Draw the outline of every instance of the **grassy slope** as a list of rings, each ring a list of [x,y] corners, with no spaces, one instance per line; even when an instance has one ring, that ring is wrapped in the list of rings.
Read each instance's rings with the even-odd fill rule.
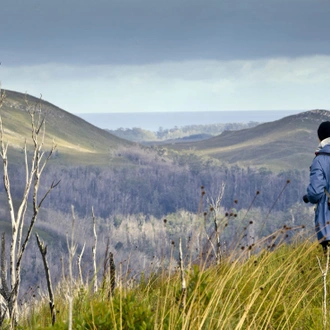
[[[62,162],[72,162],[82,164],[96,164],[100,165],[109,162],[109,152],[115,149],[119,146],[127,146],[132,144],[90,124],[82,119],[67,112],[47,102],[43,101],[41,103],[42,114],[46,117],[46,133],[45,144],[48,149],[54,140],[57,146],[58,154],[57,161]],[[37,98],[12,91],[6,91],[6,98],[1,110],[1,114],[5,131],[5,139],[17,149],[21,149],[25,138],[31,135],[30,117],[26,110],[35,108],[39,101]],[[27,98],[28,104],[25,101]]]
[[[108,300],[107,293],[108,289],[100,290],[98,294],[91,294],[92,285],[84,290],[77,288],[73,312],[73,327],[77,329],[253,329],[322,329],[323,316],[322,311],[323,284],[322,277],[316,257],[320,257],[321,266],[325,268],[325,259],[316,243],[312,244],[307,240],[288,246],[284,244],[271,251],[263,250],[256,254],[246,251],[225,257],[220,266],[213,266],[206,268],[196,265],[190,270],[185,272],[187,288],[185,309],[182,309],[180,271],[172,273],[166,269],[147,280],[143,277],[138,285],[131,289],[117,287],[113,297]],[[46,298],[41,309],[32,310],[28,317],[21,323],[25,329],[68,329],[68,305],[66,299],[66,284],[57,292],[55,304],[58,311],[55,327],[50,327],[49,306]]]
[[[313,110],[290,116],[284,118],[276,121],[259,125],[253,128],[236,131],[228,131],[208,140],[192,143],[185,143],[173,145],[168,147],[178,150],[186,150],[193,149],[197,154],[213,157],[227,162],[231,164],[237,164],[245,166],[256,166],[260,167],[264,166],[276,170],[295,168],[308,168],[313,158],[315,149],[318,143],[316,131],[319,124],[323,121],[330,120],[330,112],[323,110]]]

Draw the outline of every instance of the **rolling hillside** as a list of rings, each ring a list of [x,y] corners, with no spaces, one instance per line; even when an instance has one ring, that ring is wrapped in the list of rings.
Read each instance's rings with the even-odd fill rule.
[[[42,116],[45,116],[46,128],[45,146],[49,147],[54,139],[57,146],[56,161],[62,163],[72,162],[82,164],[96,164],[100,165],[109,162],[109,155],[116,147],[131,145],[131,142],[126,141],[92,125],[82,119],[63,110],[48,102],[42,101],[32,96],[12,91],[5,90],[6,98],[0,111],[5,131],[5,139],[17,150],[21,150],[25,138],[30,136],[31,126],[30,121],[30,117],[27,110],[32,109],[41,105]],[[113,162],[113,155],[111,157]]]
[[[290,169],[305,169],[309,167],[314,155],[314,151],[318,143],[316,132],[318,125],[325,120],[330,120],[330,112],[325,110],[313,110],[283,118],[279,120],[262,124],[254,127],[237,131],[226,131],[215,137],[200,141],[183,142],[167,144],[168,148],[176,150],[188,150],[199,155],[215,158],[232,165],[266,167],[276,171]],[[113,151],[119,147],[133,145],[133,143],[123,139],[90,124],[84,120],[61,109],[45,101],[41,101],[41,109],[46,121],[46,147],[50,147],[53,139],[57,146],[57,151],[53,161],[60,164],[99,165],[110,164],[119,164],[124,161],[121,157],[117,157]],[[1,114],[5,131],[5,138],[12,147],[10,152],[12,157],[19,155],[26,137],[30,136],[30,117],[27,110],[37,106],[40,100],[35,97],[12,91],[7,90],[5,100],[1,110]]]
[[[262,124],[252,128],[238,131],[228,131],[224,132],[220,135],[207,140],[191,143],[181,143],[167,146],[176,150],[192,150],[198,154],[215,158],[229,163],[233,165],[265,167],[275,170],[296,169],[307,169],[311,164],[318,141],[316,130],[322,121],[330,120],[330,111],[322,110],[312,110],[295,115],[289,116],[276,121]]]

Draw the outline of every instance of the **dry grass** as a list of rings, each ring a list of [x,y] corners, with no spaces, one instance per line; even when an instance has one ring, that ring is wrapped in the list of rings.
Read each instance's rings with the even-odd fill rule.
[[[74,306],[73,324],[75,329],[322,329],[322,276],[318,268],[317,255],[324,261],[321,250],[316,243],[306,241],[293,242],[289,245],[283,243],[272,250],[257,245],[250,249],[235,251],[223,258],[221,265],[214,265],[199,261],[192,264],[186,269],[187,293],[186,308],[182,309],[180,271],[171,269],[176,266],[176,261],[172,258],[168,267],[146,278],[142,274],[134,287],[117,286],[114,296],[108,300],[106,289],[93,295],[91,288],[77,288]],[[50,322],[48,306],[46,302],[27,316],[23,322],[24,329],[46,329]],[[56,302],[58,313],[57,322],[54,329],[67,329],[67,305],[59,287]],[[122,283],[126,283],[127,277],[123,274]],[[121,277],[119,269],[117,278]],[[173,247],[173,254],[177,248]]]

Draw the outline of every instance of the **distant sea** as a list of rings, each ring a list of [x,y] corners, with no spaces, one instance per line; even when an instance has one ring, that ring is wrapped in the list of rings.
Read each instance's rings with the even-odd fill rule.
[[[302,110],[287,110],[272,111],[266,110],[264,111],[227,111],[183,112],[179,112],[127,113],[90,113],[76,114],[81,118],[100,128],[106,129],[131,128],[136,127],[152,131],[157,131],[161,127],[165,129],[169,129],[175,127],[175,126],[180,127],[188,125],[203,125],[219,123],[247,123],[252,121],[255,122],[268,122],[280,119],[286,116],[302,112]]]

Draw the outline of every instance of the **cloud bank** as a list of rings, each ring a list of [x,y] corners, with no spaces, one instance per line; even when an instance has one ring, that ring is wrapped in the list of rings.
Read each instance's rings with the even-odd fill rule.
[[[328,32],[330,28],[330,2],[323,0],[169,0],[69,0],[46,1],[42,0],[2,0],[0,14],[0,62],[0,80],[5,88],[16,90],[38,96],[41,92],[47,100],[71,112],[108,112],[235,110],[294,109],[329,108],[329,67],[330,47]]]
[[[142,64],[169,61],[198,60],[229,60],[322,55],[330,54],[330,44],[327,39],[330,26],[330,2],[322,0],[251,0],[247,1],[233,0],[170,0],[166,1],[148,0],[100,0],[88,1],[84,0],[56,1],[32,0],[27,1],[5,0],[1,3],[0,26],[2,45],[2,61],[10,65],[25,65],[54,62],[86,65],[93,64]]]
[[[42,92],[43,98],[67,110],[77,113],[106,112],[143,112],[166,111],[210,111],[233,110],[277,110],[282,109],[291,110],[306,110],[316,108],[329,108],[330,98],[328,91],[330,83],[330,56],[314,56],[310,57],[222,61],[206,60],[174,62],[164,62],[159,64],[129,65],[62,66],[57,63],[31,66],[20,66],[13,68],[0,68],[4,88],[21,90],[37,96]]]

